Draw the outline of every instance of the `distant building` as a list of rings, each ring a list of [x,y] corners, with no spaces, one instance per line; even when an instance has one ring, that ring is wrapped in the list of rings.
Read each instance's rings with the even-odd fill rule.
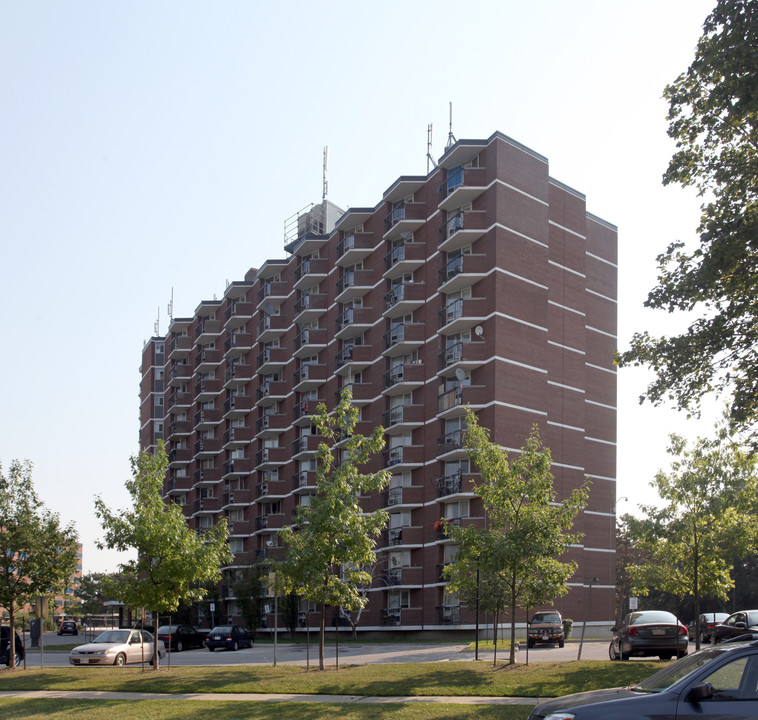
[[[570,594],[554,602],[564,615],[582,621],[588,601],[590,621],[607,625],[614,618],[616,458],[617,228],[587,212],[584,195],[550,177],[547,159],[498,132],[485,140],[460,140],[448,149],[428,176],[399,176],[375,206],[341,211],[327,201],[300,215],[280,259],[271,259],[228,286],[221,300],[201,301],[191,317],[173,318],[166,337],[154,337],[143,346],[140,446],[147,450],[164,437],[170,458],[164,496],[184,506],[190,526],[202,530],[227,517],[235,561],[229,572],[278,554],[277,530],[290,523],[295,506],[308,503],[315,488],[315,452],[319,441],[311,418],[319,402],[334,406],[342,388],[350,387],[363,416],[359,431],[367,434],[379,423],[386,428],[387,449],[367,469],[390,468],[393,479],[386,493],[361,500],[367,511],[385,507],[391,519],[378,544],[378,563],[361,629],[426,630],[473,627],[475,613],[447,592],[441,572],[457,550],[438,528],[440,518],[463,524],[484,522],[482,509],[469,484],[476,475],[461,446],[465,408],[472,407],[497,443],[516,452],[536,422],[552,455],[556,491],[561,498],[590,478],[592,483],[589,505],[576,522],[585,539],[566,554],[579,563]],[[222,616],[238,617],[229,581],[221,585]]]

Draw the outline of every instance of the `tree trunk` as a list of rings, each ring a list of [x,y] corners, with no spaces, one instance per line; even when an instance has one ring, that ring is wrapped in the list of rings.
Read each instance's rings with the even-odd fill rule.
[[[325,669],[324,662],[325,640],[325,616],[326,606],[322,603],[320,607],[320,620],[319,643],[319,670],[322,671]]]
[[[497,663],[497,649],[499,613],[496,609],[494,614],[493,625],[494,646],[493,663],[493,667],[495,667]]]
[[[8,667],[11,669],[15,669],[15,603],[12,599],[8,608],[9,614],[10,629],[9,642],[9,660]],[[40,620],[40,632],[42,632],[42,625]]]

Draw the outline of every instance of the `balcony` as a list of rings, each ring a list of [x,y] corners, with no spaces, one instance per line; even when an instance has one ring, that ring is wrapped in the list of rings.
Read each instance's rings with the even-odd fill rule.
[[[289,424],[286,415],[279,413],[265,414],[256,420],[256,437],[261,438],[271,437],[280,434],[286,430]]]
[[[408,445],[406,446],[399,446],[390,448],[383,451],[383,457],[385,468],[391,469],[395,471],[407,469],[423,464],[424,460],[424,446],[416,446]]]
[[[206,373],[212,371],[217,365],[221,363],[223,358],[220,350],[201,349],[195,356],[194,365],[195,372],[200,373]]]
[[[370,366],[376,360],[374,347],[370,345],[349,345],[335,355],[335,374],[342,375],[353,374]]]
[[[472,286],[487,274],[492,268],[492,260],[485,255],[477,254],[469,254],[467,255],[460,255],[448,260],[438,273],[438,289],[440,293],[450,294]]]
[[[290,460],[290,454],[286,447],[272,447],[270,448],[264,448],[256,453],[255,467],[259,469],[264,469],[267,467],[283,465]]]
[[[240,300],[236,300],[231,302],[225,311],[225,329],[231,331],[245,324],[253,315],[255,309],[252,303]]]
[[[250,458],[234,458],[223,463],[223,476],[238,475],[247,475],[253,470]]]
[[[337,288],[336,302],[344,304],[350,302],[365,295],[372,289],[376,282],[375,274],[372,271],[360,269],[361,270],[350,270],[344,273],[337,281]]]
[[[258,324],[258,331],[257,342],[262,343],[270,342],[278,338],[285,333],[292,323],[283,315],[273,315],[265,314]]]
[[[168,457],[169,467],[177,467],[188,464],[192,459],[192,453],[189,448],[173,448],[168,453]]]
[[[277,530],[283,528],[284,515],[280,513],[271,513],[273,514],[259,516],[256,518],[255,525],[256,531],[263,530]]]
[[[459,605],[453,606],[450,605],[446,606],[438,606],[436,609],[437,623],[441,625],[460,625],[461,621],[461,609]]]
[[[172,392],[166,399],[166,407],[168,412],[172,414],[178,414],[185,411],[191,407],[193,399],[191,393],[187,392]]]
[[[172,336],[168,343],[167,351],[167,356],[169,360],[176,360],[180,358],[188,356],[192,346],[191,338],[187,335],[182,335],[178,336]]]
[[[294,285],[295,289],[301,289],[304,287],[310,287],[317,284],[327,277],[329,268],[327,258],[308,258],[302,260],[297,266],[295,270],[295,281]]]
[[[302,470],[292,475],[292,490],[296,493],[303,493],[303,492],[316,490],[317,487],[316,472],[309,470]]]
[[[224,414],[224,419],[231,419],[241,417],[245,415],[251,411],[253,407],[253,400],[251,395],[235,395],[227,398],[224,402],[223,410]]]
[[[373,325],[376,320],[376,315],[371,308],[363,307],[357,308],[353,307],[349,307],[340,314],[336,320],[336,332],[335,337],[338,339],[346,339],[360,335]]]
[[[222,392],[222,384],[220,380],[203,379],[194,384],[194,398],[195,402],[204,402],[214,399],[218,394]]]
[[[327,294],[310,293],[304,294],[295,302],[294,306],[295,322],[302,324],[318,318],[326,312],[327,308]]]
[[[201,438],[194,443],[194,459],[196,460],[209,458],[221,452],[221,438]]]
[[[322,328],[304,328],[295,336],[294,343],[294,356],[299,358],[316,354],[321,350],[327,346],[329,338],[326,329]]]
[[[176,387],[181,385],[188,381],[193,376],[193,369],[188,363],[186,364],[172,364],[168,372],[168,387]]]
[[[227,367],[224,372],[224,388],[228,389],[246,384],[252,378],[252,367],[248,364],[239,362]]]
[[[177,437],[189,435],[191,433],[192,427],[189,421],[183,421],[171,420],[168,424],[167,428],[166,439],[169,440],[173,437]]]
[[[206,345],[215,340],[221,333],[223,328],[220,320],[204,318],[198,322],[198,324],[195,329],[195,343],[201,345]]]
[[[461,385],[442,393],[438,397],[438,414],[446,413],[447,412],[454,408],[462,408],[464,405],[463,396],[464,398],[464,389]]]
[[[223,435],[223,449],[230,449],[238,446],[241,447],[250,443],[253,438],[253,431],[251,427],[233,427],[226,430]]]
[[[293,409],[293,423],[297,425],[306,425],[311,423],[312,416],[316,414],[318,404],[324,402],[321,398],[313,399],[304,400],[296,404]]]
[[[304,459],[310,456],[316,457],[315,455],[319,445],[323,440],[322,436],[312,435],[307,435],[295,439],[292,444],[292,460]]]
[[[288,363],[291,356],[286,348],[276,346],[266,348],[256,356],[256,360],[257,368],[256,373],[265,375],[270,374],[280,369]]]
[[[219,424],[222,418],[220,410],[214,409],[202,409],[195,412],[193,419],[195,430],[200,430],[207,429],[211,426]]]
[[[293,373],[293,389],[297,392],[305,392],[319,387],[327,380],[327,366],[318,364],[308,364],[302,366]]]
[[[407,324],[399,324],[392,326],[390,330],[384,334],[385,347],[384,356],[395,356],[407,354],[423,345],[425,341],[425,325],[422,323],[411,323]]]
[[[473,480],[471,475],[465,475],[459,471],[448,475],[438,477],[433,479],[432,483],[437,489],[437,497],[440,498],[463,493],[469,494],[473,493]]]
[[[422,283],[410,283],[394,285],[391,290],[384,295],[384,309],[383,316],[389,318],[395,317],[411,313],[423,305],[426,299],[426,286]]]
[[[439,186],[438,190],[440,201],[438,206],[441,210],[448,211],[471,203],[486,190],[487,176],[487,169],[482,167],[465,168],[460,167],[448,169],[446,181]]]
[[[447,376],[452,376],[458,367],[467,372],[480,366],[489,358],[493,351],[485,342],[457,342],[448,346],[438,354],[438,373]]]
[[[336,265],[346,267],[359,263],[371,254],[374,248],[375,242],[373,234],[362,232],[363,233],[350,232],[337,244],[337,258]]]
[[[202,485],[206,486],[213,485],[221,481],[221,469],[216,467],[207,467],[205,468],[198,468],[193,475],[193,482],[195,486]]]
[[[400,626],[402,623],[402,611],[398,608],[381,608],[381,625],[386,626]]]
[[[265,380],[256,390],[256,404],[260,406],[267,406],[272,405],[284,399],[290,391],[289,384],[283,381]]]
[[[226,339],[224,343],[224,351],[225,357],[228,361],[245,354],[249,350],[252,348],[253,342],[252,334],[245,332],[232,332]]]
[[[389,507],[396,508],[400,506],[415,506],[422,505],[424,501],[423,492],[423,488],[414,486],[409,487],[399,487],[391,488],[383,493],[385,507]]]
[[[423,385],[425,381],[425,369],[422,361],[416,361],[415,363],[392,366],[389,371],[385,372],[383,376],[384,382],[384,389],[383,393],[387,395],[402,394]]]
[[[388,240],[393,240],[398,238],[407,233],[413,233],[424,225],[426,221],[426,208],[424,203],[412,203],[397,204],[384,218],[384,231],[383,239]]]
[[[256,500],[261,500],[267,498],[277,498],[286,496],[288,493],[285,482],[277,479],[275,480],[271,479],[271,473],[265,470],[263,474],[264,479],[256,485]]]
[[[375,398],[375,386],[371,383],[363,383],[349,382],[342,385],[343,386],[334,392],[335,405],[339,403],[343,390],[349,389],[352,397],[352,405],[361,406],[371,403]]]
[[[445,307],[438,314],[438,325],[442,334],[451,335],[465,332],[482,323],[487,316],[488,304],[491,309],[491,302],[485,298],[467,298],[449,301]]]
[[[284,299],[288,297],[291,291],[291,285],[286,282],[269,281],[264,282],[257,294],[258,304],[258,308],[263,303],[267,301],[276,304],[280,304]]]
[[[487,232],[487,218],[486,213],[482,211],[466,212],[460,211],[448,219],[439,229],[439,243],[438,247],[441,252],[449,253],[471,245]]]
[[[423,405],[399,405],[391,408],[383,414],[383,424],[385,431],[390,435],[401,431],[405,431],[414,426],[423,424],[425,417]]]
[[[385,256],[385,270],[383,277],[390,280],[399,278],[408,273],[412,273],[426,262],[426,248],[425,244],[406,241],[402,244],[399,244],[392,248],[390,252]]]
[[[464,450],[463,440],[464,430],[459,429],[448,433],[438,438],[437,443],[437,455],[444,455],[455,451]]]

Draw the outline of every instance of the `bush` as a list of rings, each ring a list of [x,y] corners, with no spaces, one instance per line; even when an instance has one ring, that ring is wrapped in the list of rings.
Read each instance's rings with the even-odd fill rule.
[[[573,625],[573,620],[569,618],[564,618],[562,622],[563,626],[565,639],[569,639]]]

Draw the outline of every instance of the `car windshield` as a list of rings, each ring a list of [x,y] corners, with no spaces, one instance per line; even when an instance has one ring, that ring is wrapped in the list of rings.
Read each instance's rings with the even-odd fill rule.
[[[232,632],[232,627],[230,626],[219,626],[212,629],[211,633],[228,634]]]
[[[536,614],[533,619],[534,623],[561,623],[558,613],[542,613],[540,614]]]
[[[748,617],[748,622],[749,626],[758,625],[758,611],[752,611],[747,613]]]
[[[159,635],[172,633],[176,633],[178,630],[178,626],[173,625],[171,626],[162,626],[158,628],[157,633]]]
[[[94,641],[96,643],[125,643],[129,640],[130,630],[112,630],[110,631],[106,631],[100,634]]]
[[[658,623],[678,624],[677,618],[671,613],[664,611],[641,611],[643,612],[634,613],[630,615],[628,624],[631,625],[635,624]]]
[[[716,646],[688,655],[657,672],[631,688],[636,691],[651,693],[661,693],[714,659],[729,648]]]

